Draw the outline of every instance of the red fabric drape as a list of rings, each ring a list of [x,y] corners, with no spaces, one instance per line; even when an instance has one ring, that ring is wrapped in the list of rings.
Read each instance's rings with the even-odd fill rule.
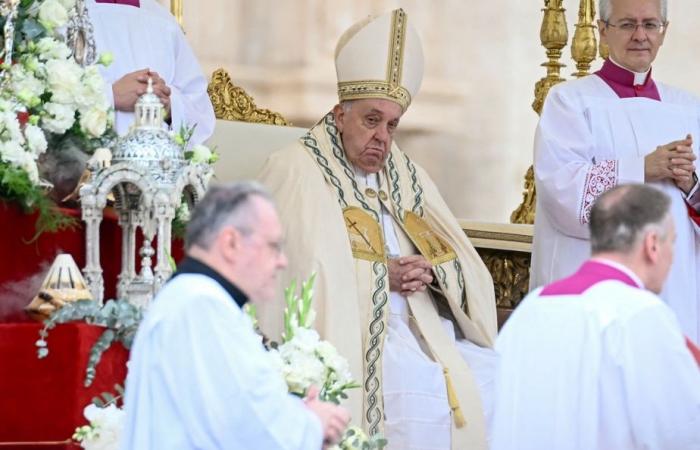
[[[15,324],[0,324],[0,360],[2,364],[0,371],[0,442],[63,441],[71,437],[76,427],[87,423],[83,415],[83,409],[91,402],[91,398],[103,392],[115,392],[114,383],[124,384],[128,351],[118,343],[104,353],[97,367],[97,375],[91,387],[85,388],[83,383],[90,349],[105,328],[79,323],[60,325],[50,331],[48,340],[49,355],[43,359],[37,359],[35,343],[42,325],[38,323],[19,323]]]
[[[15,204],[0,202],[0,322],[13,322],[32,321],[23,309],[37,293],[55,257],[60,253],[70,253],[81,270],[84,266],[86,253],[84,224],[80,219],[80,211],[75,209],[62,210],[77,219],[78,226],[73,230],[67,230],[56,233],[44,233],[34,242],[28,243],[36,233],[35,222],[37,216],[24,214]],[[106,209],[100,231],[100,251],[105,287],[105,299],[115,298],[117,278],[121,267],[121,231],[114,211]],[[172,246],[174,260],[179,261],[183,255],[182,241],[174,240]]]

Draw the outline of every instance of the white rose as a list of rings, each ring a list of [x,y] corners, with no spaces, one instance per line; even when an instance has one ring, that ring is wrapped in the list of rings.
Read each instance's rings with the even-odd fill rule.
[[[208,163],[212,155],[211,150],[207,146],[200,144],[194,146],[191,150],[192,154],[191,161],[198,163]]]
[[[39,9],[38,18],[41,23],[50,30],[52,29],[61,27],[67,23],[68,19],[68,12],[64,6],[57,0],[44,0]]]
[[[19,142],[15,141],[9,141],[0,143],[0,156],[5,162],[13,164],[18,165],[24,160],[24,154],[26,152]]]
[[[39,182],[38,169],[34,157],[29,153],[16,141],[7,141],[9,142],[0,143],[0,156],[2,160],[19,168],[24,170],[27,174],[30,180],[35,184]]]
[[[38,126],[27,124],[25,127],[24,132],[29,149],[36,155],[43,153],[47,148],[47,142],[44,133]]]
[[[37,46],[40,57],[44,60],[56,59],[65,60],[69,58],[71,54],[71,51],[66,44],[51,37],[44,37],[38,41]]]
[[[89,109],[94,107],[98,107],[106,111],[110,107],[104,92],[104,81],[96,66],[88,66],[84,71],[81,84],[75,93],[74,101],[81,109]]]
[[[108,115],[106,111],[98,108],[92,108],[84,112],[81,112],[80,117],[80,125],[82,130],[94,137],[101,137],[105,132],[108,121]]]
[[[47,103],[44,108],[48,115],[43,117],[42,122],[42,128],[46,129],[47,131],[58,134],[62,134],[72,127],[75,121],[75,110],[72,106],[55,103]]]
[[[73,104],[76,96],[81,89],[83,71],[80,66],[71,60],[59,60],[55,59],[47,61],[46,66],[48,81],[52,94],[51,101],[64,104]]]
[[[7,140],[14,141],[21,145],[25,142],[17,116],[16,112],[12,110],[2,112],[0,115],[0,134]]]
[[[104,408],[100,408],[93,405],[87,406],[84,410],[84,416],[90,421],[90,425],[94,428],[96,432],[90,435],[80,443],[85,450],[116,450],[120,448],[120,441],[124,426],[125,416],[125,412],[113,404]]]

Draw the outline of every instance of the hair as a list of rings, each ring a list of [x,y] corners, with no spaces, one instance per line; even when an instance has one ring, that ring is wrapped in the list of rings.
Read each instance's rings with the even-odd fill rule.
[[[659,190],[648,185],[640,184],[627,184],[618,186],[606,192],[597,199],[591,210],[589,227],[592,253],[609,252],[628,253],[635,247],[649,229],[655,229],[662,230],[662,237],[666,235],[664,223],[669,215],[670,207],[670,197]]]
[[[605,22],[609,21],[612,13],[612,0],[599,0],[599,15],[601,20]],[[668,4],[668,0],[660,0],[661,17],[663,22],[667,22]]]
[[[187,229],[185,239],[185,247],[187,251],[195,245],[208,250],[221,229],[226,226],[232,226],[244,235],[248,235],[254,230],[257,219],[257,213],[251,201],[252,197],[258,197],[274,203],[270,193],[258,182],[246,181],[211,186],[205,195],[193,210]]]

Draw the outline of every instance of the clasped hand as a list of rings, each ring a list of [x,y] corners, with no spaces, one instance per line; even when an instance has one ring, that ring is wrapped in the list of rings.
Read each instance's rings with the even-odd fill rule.
[[[694,171],[695,173],[695,166],[694,162],[696,157],[692,149],[693,140],[690,134],[685,139],[675,141],[658,147],[651,153],[645,157],[645,182],[661,181],[668,179],[673,181],[677,186],[687,194],[695,184]]]
[[[417,291],[423,291],[433,282],[432,269],[432,265],[421,255],[410,255],[388,260],[388,264],[390,288],[391,291],[400,292],[402,296],[407,296]]]
[[[159,98],[164,105],[167,112],[170,112],[170,100],[171,90],[157,72],[148,70],[148,68],[126,74],[112,85],[115,109],[119,111],[132,112],[134,111],[135,104],[139,97],[146,92],[149,78],[151,78],[154,92]]]

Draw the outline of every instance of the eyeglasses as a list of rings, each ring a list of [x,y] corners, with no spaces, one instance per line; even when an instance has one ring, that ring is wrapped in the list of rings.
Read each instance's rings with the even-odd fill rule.
[[[641,27],[645,34],[649,36],[654,36],[662,34],[668,24],[651,20],[653,21],[643,21],[642,23],[638,23],[631,21],[623,21],[616,24],[612,24],[608,21],[603,21],[607,26],[619,29],[623,33],[631,35],[635,33],[638,28]]]

